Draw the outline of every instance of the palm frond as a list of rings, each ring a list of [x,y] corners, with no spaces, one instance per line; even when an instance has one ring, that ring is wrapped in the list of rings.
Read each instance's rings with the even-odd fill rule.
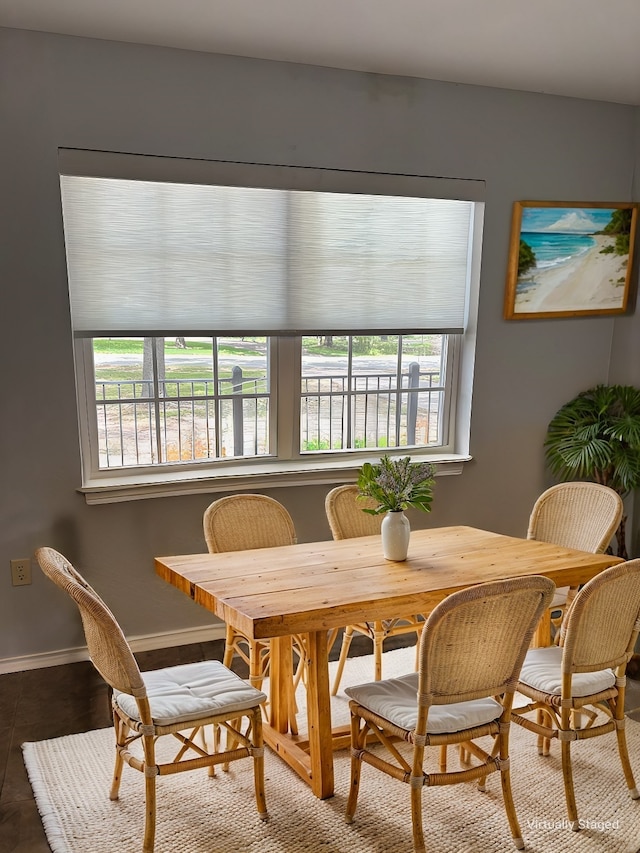
[[[563,480],[574,479],[586,479],[606,484],[623,494],[640,485],[640,390],[632,386],[598,385],[579,394],[560,409],[549,423],[544,443],[545,457],[549,468],[554,475]]]

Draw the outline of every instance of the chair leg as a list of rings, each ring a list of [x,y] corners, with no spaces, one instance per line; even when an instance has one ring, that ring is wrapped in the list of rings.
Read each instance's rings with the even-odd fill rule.
[[[464,743],[458,745],[458,759],[460,764],[463,768],[467,767],[470,763],[470,754]]]
[[[336,674],[332,690],[330,694],[334,696],[337,694],[348,654],[353,634],[353,626],[347,626],[344,632],[341,650]]]
[[[263,649],[259,641],[249,640],[249,683],[256,689],[260,690],[265,676],[265,670]],[[234,629],[227,626],[225,653],[225,658],[223,662],[226,666],[230,666],[234,648],[236,635]],[[234,749],[237,741],[227,732],[226,750]],[[262,704],[262,712],[267,720],[269,719],[268,702]],[[223,772],[229,772],[229,762],[223,762],[222,767]],[[242,719],[240,718],[232,722],[232,726],[241,727]],[[216,775],[213,765],[210,769],[210,775]],[[225,663],[229,652],[229,663]]]
[[[538,754],[542,756],[548,756],[550,753],[551,740],[543,735],[538,735],[537,742]],[[540,725],[545,725],[545,713],[541,708],[537,712],[537,723]],[[551,725],[550,720],[548,725]]]
[[[374,622],[374,680],[379,682],[382,678],[382,662],[383,644],[385,636],[385,633],[381,622]]]
[[[212,724],[212,752],[217,754],[220,750],[220,741],[221,737],[220,726],[217,724]],[[211,777],[216,777],[216,772],[215,765],[210,765],[208,768],[208,775]],[[203,739],[206,745],[206,734],[204,726],[202,730],[203,734]],[[228,765],[226,765],[226,769],[228,770]]]
[[[439,755],[439,769],[441,773],[445,773],[447,769],[447,744],[440,746]]]
[[[156,775],[149,771],[155,768],[155,755],[154,738],[151,736],[143,736],[143,745],[145,760],[144,764],[145,768],[145,806],[146,810],[143,847],[143,853],[153,853],[155,840],[156,814]]]
[[[306,651],[304,641],[302,635],[298,635],[291,639],[293,639],[292,645],[295,653],[298,657],[298,660],[295,666],[294,673],[294,692],[301,682],[305,682],[306,676]]]
[[[251,716],[252,736],[252,740],[254,747],[253,753],[254,767],[254,780],[257,809],[261,820],[268,820],[264,783],[264,747],[262,731],[262,713],[260,709],[256,709]]]
[[[422,821],[422,787],[417,788],[411,788],[410,794],[412,819],[412,826],[414,853],[425,853],[424,833]]]
[[[295,692],[296,691],[295,684],[295,680],[292,680],[289,691],[288,703],[289,713],[288,711],[289,721],[289,728],[292,735],[298,735],[299,731],[297,723],[297,715],[298,709]]]
[[[237,742],[233,737],[230,731],[226,730],[224,735],[225,739],[225,744],[222,750],[223,752],[227,752],[234,748]],[[239,728],[242,724],[242,718],[238,718],[229,722],[232,728]],[[224,773],[229,771],[230,762],[226,761],[221,766]],[[221,738],[220,733],[218,736],[218,743],[220,746]],[[215,772],[215,767],[211,766],[209,769]]]
[[[630,762],[626,738],[626,734],[624,728],[616,728],[619,754],[626,783],[632,799],[640,799],[640,792],[638,792]]]
[[[632,799],[640,799],[640,793],[637,789],[629,758],[624,721],[625,689],[624,684],[619,688],[618,696],[615,701],[614,712],[614,718],[618,723],[616,731],[618,750],[626,783]]]
[[[563,740],[561,743],[561,753],[563,777],[568,818],[573,830],[576,831],[580,829],[578,821],[577,807],[574,789],[570,747],[572,742]]]
[[[353,818],[357,807],[362,760],[360,751],[366,741],[366,726],[360,718],[352,713],[350,721],[351,731],[351,773],[349,795],[346,809],[345,820],[349,824],[353,822]]]
[[[124,760],[118,747],[124,743],[125,733],[125,725],[115,712],[113,712],[114,731],[116,742],[116,750],[115,763],[110,795],[110,800],[117,800],[119,795],[119,791],[122,775]]]
[[[231,668],[231,664],[234,652],[234,643],[235,633],[233,628],[227,623],[225,633],[225,646],[223,658],[223,663],[227,668]]]
[[[575,796],[571,758],[571,741],[562,739],[560,743],[561,749],[561,759],[567,811],[568,818],[574,831],[578,831],[580,828],[578,821],[577,806]],[[571,718],[572,716],[570,708],[562,708],[559,728],[568,732],[571,728]]]
[[[423,827],[422,808],[422,799],[423,783],[418,786],[410,785],[410,795],[412,822],[412,832],[414,853],[425,853],[424,831]],[[423,776],[424,753],[424,746],[416,746],[414,750],[411,772],[412,777],[418,778]]]
[[[339,632],[339,628],[334,628],[329,631],[328,634],[327,649],[327,653],[330,653],[337,638]]]
[[[254,688],[260,690],[264,676],[261,653],[261,648],[259,643],[252,640],[250,644],[249,682]]]
[[[524,849],[524,842],[517,816],[513,799],[511,786],[510,771],[508,766],[509,752],[509,727],[504,727],[501,723],[501,730],[498,735],[500,759],[504,761],[506,766],[500,771],[502,792],[505,810],[514,842],[515,846],[518,850]]]

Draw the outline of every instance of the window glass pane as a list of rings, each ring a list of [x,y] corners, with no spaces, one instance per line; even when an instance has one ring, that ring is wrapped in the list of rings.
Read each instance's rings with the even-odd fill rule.
[[[399,446],[396,413],[398,409],[397,385],[399,336],[395,335],[361,335],[353,337],[353,364],[351,382],[353,394],[351,405],[353,416],[352,429],[355,447],[387,448]]]
[[[104,468],[204,461],[236,456],[257,456],[269,453],[269,396],[268,341],[264,338],[224,338],[172,337],[167,338],[93,339],[99,467]]]
[[[371,335],[351,336],[327,335],[320,337],[307,336],[302,339],[301,430],[300,449],[302,453],[354,449],[438,445],[443,444],[443,365],[445,335]]]
[[[300,448],[302,452],[325,450],[340,450],[346,448],[347,431],[348,381],[348,360],[349,336],[324,335],[320,336],[306,336],[302,338],[302,368],[301,427]]]
[[[438,335],[410,335],[402,337],[402,383],[407,392],[402,399],[406,408],[406,445],[431,446],[443,444],[443,426],[445,379],[446,337]]]
[[[156,440],[153,407],[147,401],[153,393],[152,382],[145,378],[143,365],[144,347],[142,338],[129,340],[103,338],[93,340],[93,354],[95,369],[95,387],[99,459],[100,468],[153,464],[159,461],[155,452]]]

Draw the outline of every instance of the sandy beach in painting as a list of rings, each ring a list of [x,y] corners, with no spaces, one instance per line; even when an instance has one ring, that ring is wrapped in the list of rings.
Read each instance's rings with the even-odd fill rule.
[[[525,313],[611,309],[622,307],[624,295],[627,258],[612,254],[600,254],[601,247],[613,244],[613,238],[601,235],[593,235],[596,245],[583,254],[551,269],[526,274],[518,280],[515,309],[518,314]]]

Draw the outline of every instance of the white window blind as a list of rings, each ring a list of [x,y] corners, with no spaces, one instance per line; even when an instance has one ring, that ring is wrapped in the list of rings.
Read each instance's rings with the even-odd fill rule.
[[[420,197],[412,183],[412,194],[404,195],[406,179],[399,181],[396,195],[392,179],[385,182],[384,193],[335,191],[343,173],[273,167],[246,167],[242,177],[249,185],[237,184],[237,167],[229,182],[166,180],[135,179],[102,174],[67,174],[61,167],[61,187],[72,318],[75,335],[199,333],[220,334],[302,334],[306,332],[420,332],[461,333],[464,328],[474,215],[473,199]],[[275,171],[277,186],[250,185],[256,169]],[[377,178],[391,179],[395,176],[359,175],[360,184],[377,189]],[[477,182],[453,182],[457,185],[477,196]],[[314,185],[314,171],[321,190],[300,189],[290,184]],[[128,157],[127,161],[135,174],[135,160],[161,159]],[[260,175],[260,184],[269,182],[270,174]]]

